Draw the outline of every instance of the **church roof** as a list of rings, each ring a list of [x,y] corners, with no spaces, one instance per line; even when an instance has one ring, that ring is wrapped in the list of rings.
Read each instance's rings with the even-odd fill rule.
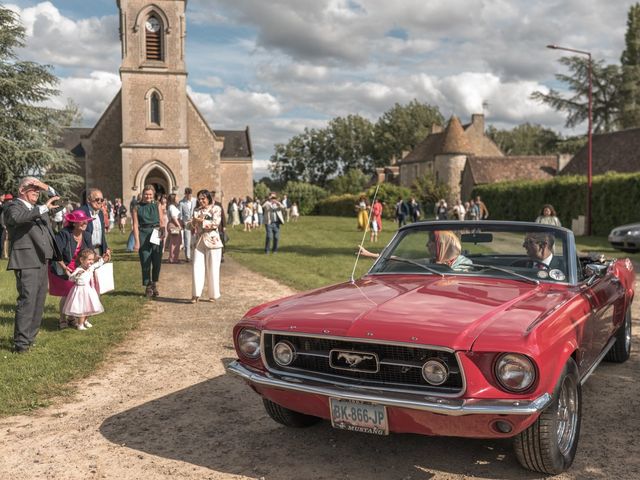
[[[68,151],[76,157],[85,157],[85,151],[81,143],[81,138],[89,134],[93,130],[90,128],[68,127],[63,130],[60,140],[54,145],[56,148],[60,148]]]
[[[249,126],[244,130],[214,130],[215,135],[218,136],[224,137],[224,146],[221,155],[221,159],[247,158],[252,156],[252,149],[250,137]]]
[[[640,128],[634,128],[615,132],[593,135],[592,144],[592,169],[594,175],[604,174],[609,171],[624,173],[638,172],[640,168]],[[586,146],[577,152],[560,173],[562,175],[587,175],[587,168],[588,150]]]
[[[462,126],[457,116],[453,115],[450,120],[445,130],[441,153],[446,154],[467,154],[472,153],[472,149],[466,136]]]
[[[487,184],[504,181],[525,180],[547,180],[553,178],[557,172],[558,162],[558,157],[554,155],[549,156],[494,156],[488,157],[476,156],[472,156],[468,158],[465,168],[472,176],[474,185],[483,184]]]

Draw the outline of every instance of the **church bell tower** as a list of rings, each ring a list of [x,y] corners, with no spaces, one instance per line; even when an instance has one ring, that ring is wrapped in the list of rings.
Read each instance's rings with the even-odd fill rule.
[[[187,114],[188,100],[186,88],[187,74],[185,63],[185,39],[186,31],[185,14],[186,0],[116,0],[120,13],[120,31],[122,50],[122,61],[120,69],[121,82],[122,142],[122,192],[140,193],[145,184],[153,184],[160,193],[171,193],[189,185],[189,151]]]

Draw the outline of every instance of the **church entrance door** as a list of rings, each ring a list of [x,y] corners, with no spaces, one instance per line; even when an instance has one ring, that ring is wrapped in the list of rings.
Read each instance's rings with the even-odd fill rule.
[[[158,168],[153,168],[147,175],[142,185],[153,185],[158,195],[166,194],[170,193],[170,180],[167,178],[162,170]]]

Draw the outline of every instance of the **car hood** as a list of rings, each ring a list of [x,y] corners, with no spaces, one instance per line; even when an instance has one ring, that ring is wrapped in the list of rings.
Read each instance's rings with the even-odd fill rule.
[[[640,223],[635,223],[633,224],[629,224],[617,226],[612,229],[610,235],[617,231],[622,230],[626,231],[631,230],[640,230]]]
[[[521,340],[531,326],[548,315],[572,295],[566,286],[551,284],[536,284],[517,281],[481,277],[409,275],[369,275],[353,283],[345,283],[301,294],[268,304],[264,308],[252,311],[249,317],[264,329],[303,333],[436,345],[461,350],[469,350],[481,334],[496,339],[496,345],[504,346],[505,342]],[[483,342],[484,347],[491,346],[492,340]]]

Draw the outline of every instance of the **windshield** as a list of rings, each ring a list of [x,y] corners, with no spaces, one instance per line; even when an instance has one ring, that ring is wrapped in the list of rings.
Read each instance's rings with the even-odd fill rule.
[[[482,225],[457,222],[445,223],[434,222],[419,224],[401,230],[383,252],[369,273],[411,273],[431,275],[467,275],[488,276],[533,282],[568,282],[570,277],[567,255],[567,230],[526,223],[492,224]]]

